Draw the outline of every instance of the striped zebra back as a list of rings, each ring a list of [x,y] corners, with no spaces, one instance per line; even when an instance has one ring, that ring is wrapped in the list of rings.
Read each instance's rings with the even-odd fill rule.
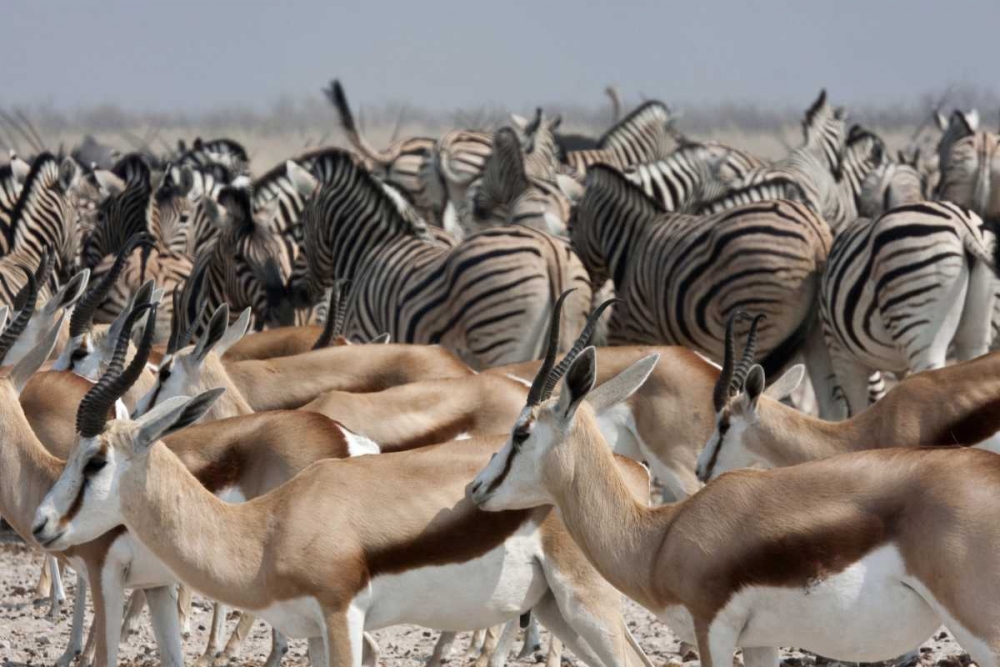
[[[434,173],[444,184],[448,200],[454,204],[464,200],[468,187],[481,176],[493,149],[493,133],[489,132],[462,130],[454,130],[439,138],[434,151]]]
[[[735,308],[767,315],[766,327],[761,326],[761,347],[765,362],[775,368],[789,361],[802,344],[812,325],[819,273],[831,246],[830,230],[820,218],[797,202],[773,201],[743,205],[714,216],[693,216],[667,212],[616,171],[598,164],[588,174],[586,193],[579,203],[571,233],[572,243],[595,285],[609,276],[614,282],[616,296],[624,301],[611,317],[609,340],[610,344],[674,344],[687,346],[715,359],[722,359],[726,319]]]
[[[662,102],[648,101],[631,112],[628,116],[617,123],[600,138],[596,149],[567,152],[564,161],[575,178],[582,179],[591,164],[604,164],[622,170],[633,165],[653,162],[669,155],[673,142],[670,132],[670,111]]]
[[[359,289],[353,290],[345,334],[368,339],[387,331],[398,342],[442,343],[480,366],[518,357],[533,358],[546,325],[542,319],[562,288],[579,286],[573,311],[584,317],[590,302],[585,273],[565,242],[518,225],[480,233],[455,246],[440,243],[433,233],[414,228],[402,216],[379,182],[342,155],[333,176],[308,204],[303,214],[305,259],[293,285],[297,305],[316,303],[337,278],[349,279]]]
[[[687,143],[666,157],[655,162],[628,167],[622,172],[625,178],[641,188],[646,195],[657,201],[663,210],[672,211],[688,210],[697,201],[723,195],[730,183],[743,181],[752,170],[762,166],[761,161],[740,150],[714,142],[700,143]]]
[[[178,165],[187,165],[202,168],[210,167],[214,164],[219,164],[236,174],[242,174],[247,173],[249,165],[249,155],[243,146],[234,140],[222,138],[203,141],[200,137],[195,139],[194,143],[191,149],[183,153],[177,161]]]

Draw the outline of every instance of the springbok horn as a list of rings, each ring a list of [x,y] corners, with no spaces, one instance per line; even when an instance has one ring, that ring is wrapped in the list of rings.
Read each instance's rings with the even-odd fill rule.
[[[575,289],[570,289],[563,292],[556,301],[552,311],[549,328],[547,346],[543,362],[530,387],[526,404],[528,406],[536,406],[541,402],[545,384],[554,366],[559,344],[561,311],[565,300]]]

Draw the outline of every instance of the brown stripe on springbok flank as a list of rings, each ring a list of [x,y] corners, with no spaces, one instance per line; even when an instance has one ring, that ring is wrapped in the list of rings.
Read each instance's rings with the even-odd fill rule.
[[[540,524],[551,508],[497,512],[480,511],[469,499],[464,498],[451,509],[443,509],[427,527],[412,541],[389,544],[380,550],[371,550],[366,557],[370,579],[382,574],[395,574],[423,567],[468,562],[498,547],[526,521],[534,515]]]
[[[464,433],[473,432],[476,421],[475,416],[471,414],[463,414],[455,419],[422,432],[413,433],[405,438],[394,442],[380,443],[382,452],[390,452],[401,451],[449,441]]]
[[[921,444],[934,446],[951,445],[971,446],[984,441],[1000,431],[1000,396],[978,406],[964,415],[943,426],[935,433],[930,434],[930,438]]]
[[[76,495],[72,503],[64,516],[60,519],[60,525],[64,526],[69,524],[81,509],[88,482],[87,478],[84,476],[79,487]],[[107,451],[107,444],[102,442],[97,455],[104,457]]]
[[[203,468],[191,471],[204,487],[214,494],[226,488],[233,486],[241,479],[245,460],[237,445],[230,445],[219,458],[211,461]]]

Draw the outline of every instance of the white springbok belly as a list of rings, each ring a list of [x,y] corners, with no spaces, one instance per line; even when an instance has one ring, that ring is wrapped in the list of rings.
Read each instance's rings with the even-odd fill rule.
[[[710,635],[738,631],[737,647],[770,647],[793,646],[814,652],[828,658],[847,661],[875,661],[891,659],[915,649],[930,637],[943,621],[929,603],[909,585],[903,561],[895,546],[886,546],[871,552],[841,572],[804,588],[750,586],[733,595],[711,624]],[[679,607],[670,607],[658,616],[687,641],[693,641],[693,625],[687,612]]]
[[[543,557],[539,527],[530,521],[498,547],[469,562],[424,567],[396,574],[379,575],[372,580],[368,590],[354,602],[365,614],[364,630],[373,630],[401,623],[415,624],[442,630],[467,630],[483,628],[498,624],[531,609],[549,589],[539,560]]]

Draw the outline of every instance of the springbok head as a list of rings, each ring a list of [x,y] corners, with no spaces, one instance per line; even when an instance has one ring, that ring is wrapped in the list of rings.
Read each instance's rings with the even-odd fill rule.
[[[154,386],[137,402],[134,415],[142,415],[172,398],[180,396],[193,396],[207,389],[226,385],[226,373],[221,362],[222,355],[246,334],[250,321],[250,308],[244,309],[234,324],[229,325],[229,306],[223,303],[214,313],[205,331],[194,344],[168,353],[161,361]]]
[[[32,533],[38,543],[45,549],[59,550],[89,541],[122,523],[119,488],[122,474],[149,450],[158,439],[199,419],[223,391],[219,389],[191,399],[186,397],[174,399],[134,421],[129,420],[119,399],[137,379],[148,359],[154,335],[156,304],[141,304],[130,312],[116,345],[114,356],[106,372],[83,398],[78,410],[76,424],[78,442],[59,479],[36,510]],[[151,310],[137,354],[126,368],[125,356],[132,327],[147,310]],[[113,411],[116,419],[108,419]]]
[[[595,415],[625,400],[640,388],[654,368],[659,357],[655,354],[645,357],[595,389],[596,372],[596,349],[587,345],[600,314],[612,301],[606,302],[592,313],[582,333],[559,364],[555,363],[559,337],[559,320],[562,303],[569,292],[563,292],[553,311],[545,358],[529,390],[526,405],[516,421],[508,440],[469,486],[468,491],[471,498],[481,509],[492,511],[529,508],[554,503],[553,489],[558,488],[572,476],[573,462],[576,456],[585,456],[585,449],[596,445],[607,447],[598,427]],[[561,383],[559,397],[551,397],[554,388]]]
[[[696,473],[700,481],[707,482],[725,471],[749,467],[774,467],[763,458],[763,450],[756,446],[759,434],[770,427],[767,418],[761,419],[760,398],[765,392],[770,399],[781,400],[787,398],[796,388],[804,376],[804,367],[799,364],[792,367],[776,382],[765,390],[764,368],[754,364],[758,324],[765,316],[758,315],[752,319],[743,354],[738,364],[735,359],[734,328],[738,321],[749,317],[744,311],[736,311],[730,316],[726,329],[723,367],[715,387],[713,399],[716,416],[716,427],[699,456]]]
[[[92,381],[96,381],[110,357],[114,347],[117,334],[129,310],[126,306],[110,327],[95,326],[92,321],[97,309],[106,298],[121,274],[133,250],[139,245],[152,246],[154,242],[149,235],[140,233],[131,237],[121,249],[112,266],[102,278],[89,287],[77,303],[70,318],[69,329],[69,339],[53,366],[53,370],[71,371]],[[132,304],[149,301],[152,296],[152,283],[147,283],[132,298]]]

